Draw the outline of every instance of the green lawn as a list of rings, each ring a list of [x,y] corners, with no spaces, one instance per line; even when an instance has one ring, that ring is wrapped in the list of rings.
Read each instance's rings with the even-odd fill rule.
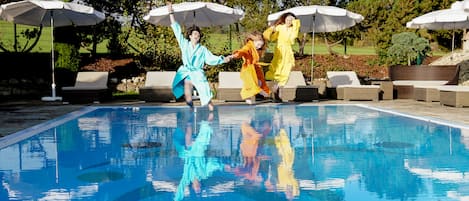
[[[229,47],[230,39],[229,34],[206,34],[208,45],[213,52],[221,52],[224,47]],[[0,42],[11,49],[14,39],[13,34],[14,36],[13,24],[5,21],[0,21]],[[32,51],[35,52],[50,52],[51,44],[50,27],[43,27],[42,34],[37,45]],[[375,48],[371,46],[367,47],[361,47],[347,46],[347,55],[376,55]],[[327,48],[325,44],[317,41],[314,47],[314,54],[328,54]],[[241,47],[239,42],[238,35],[244,35],[233,32],[231,39],[231,50],[235,50]],[[98,44],[98,53],[107,53],[107,41]],[[344,49],[343,45],[338,45],[333,47],[334,51],[340,54],[344,54]],[[311,54],[312,50],[312,45],[309,41],[305,46],[305,54]],[[17,25],[17,33],[19,34],[23,30],[34,27],[22,25]],[[440,56],[448,53],[441,51],[432,53],[436,55]],[[272,52],[274,48],[274,44],[270,42],[268,51]],[[82,47],[79,52],[84,53],[90,52]],[[20,43],[26,42],[25,39],[20,37],[19,39]],[[298,44],[296,43],[293,48],[296,52],[298,49]],[[30,41],[31,44],[34,41]]]
[[[13,49],[14,37],[14,32],[13,23],[8,22],[4,21],[0,21],[0,42],[9,49]],[[36,46],[32,50],[32,52],[50,52],[51,48],[51,27],[43,27],[42,33]],[[21,32],[27,29],[36,28],[33,26],[17,25],[17,29],[18,41],[22,44],[27,42],[25,38],[21,37]],[[106,41],[98,45],[97,53],[107,53]],[[85,53],[90,52],[82,47],[80,50],[81,53]],[[34,42],[32,39],[29,43],[30,44]]]

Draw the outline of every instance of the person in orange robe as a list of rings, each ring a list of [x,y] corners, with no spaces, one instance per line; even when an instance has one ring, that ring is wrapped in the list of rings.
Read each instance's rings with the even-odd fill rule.
[[[241,80],[243,81],[243,85],[242,89],[240,93],[242,98],[249,104],[255,103],[255,97],[258,93],[265,97],[269,96],[270,91],[267,85],[265,80],[264,75],[262,68],[259,63],[259,59],[263,54],[266,48],[266,44],[262,34],[259,32],[254,32],[247,35],[244,46],[240,49],[235,51],[229,58],[243,58],[243,63],[240,74]]]

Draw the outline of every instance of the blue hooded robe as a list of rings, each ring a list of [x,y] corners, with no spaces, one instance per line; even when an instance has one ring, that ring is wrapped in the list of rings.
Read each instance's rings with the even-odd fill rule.
[[[182,33],[180,25],[177,23],[173,23],[171,26],[181,49],[183,65],[179,67],[173,82],[172,87],[173,93],[176,98],[179,98],[184,95],[184,79],[189,78],[198,92],[202,106],[207,105],[210,101],[213,96],[207,79],[204,72],[203,68],[205,64],[212,65],[216,65],[221,64],[225,61],[223,56],[215,56],[204,46],[198,43],[194,48],[191,43],[190,40],[186,39]]]

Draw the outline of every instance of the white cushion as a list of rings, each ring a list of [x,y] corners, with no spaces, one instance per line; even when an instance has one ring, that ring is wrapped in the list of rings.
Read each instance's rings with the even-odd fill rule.
[[[337,88],[380,88],[380,86],[378,85],[339,85],[341,86],[337,86]]]
[[[172,87],[172,85],[176,72],[174,71],[150,71],[146,73],[146,77],[145,84],[144,86],[149,88],[154,87]]]
[[[393,85],[402,86],[440,86],[445,84],[449,81],[445,80],[395,80],[397,81],[393,81]]]
[[[463,92],[469,92],[469,86],[463,86],[451,85],[453,86],[448,85],[446,86],[442,86],[438,88],[441,91],[446,91]]]
[[[353,71],[329,71],[326,73],[328,79],[331,84],[331,87],[335,87],[334,88],[340,85],[361,85],[359,80],[355,72]]]
[[[220,72],[219,75],[218,80],[219,78],[219,83],[218,87],[221,88],[242,88],[243,84],[241,79],[240,76],[240,72]]]

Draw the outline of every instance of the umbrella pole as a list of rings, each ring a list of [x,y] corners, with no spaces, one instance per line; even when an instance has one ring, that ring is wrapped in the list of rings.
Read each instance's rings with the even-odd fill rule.
[[[53,33],[54,28],[53,19],[53,12],[51,12],[51,57],[52,75],[52,97],[54,98],[56,96],[56,92],[55,75],[55,67],[54,46],[54,37]]]
[[[452,46],[451,57],[451,61],[453,59],[454,47],[455,33],[454,29],[452,35]]]
[[[311,62],[311,84],[313,83],[314,63],[314,47],[315,43],[314,39],[315,31],[315,17],[313,14],[313,21],[312,19],[313,26],[312,24],[313,29],[312,34],[312,45]]]
[[[232,52],[232,32],[231,23],[229,26],[229,48],[231,54]]]
[[[51,21],[50,19],[51,27],[51,59],[52,77],[52,81],[51,88],[52,92],[51,97],[42,97],[42,101],[61,101],[62,99],[62,97],[57,97],[56,94],[55,74],[55,70],[54,45],[54,33],[53,35],[54,30],[53,11],[51,11]]]

